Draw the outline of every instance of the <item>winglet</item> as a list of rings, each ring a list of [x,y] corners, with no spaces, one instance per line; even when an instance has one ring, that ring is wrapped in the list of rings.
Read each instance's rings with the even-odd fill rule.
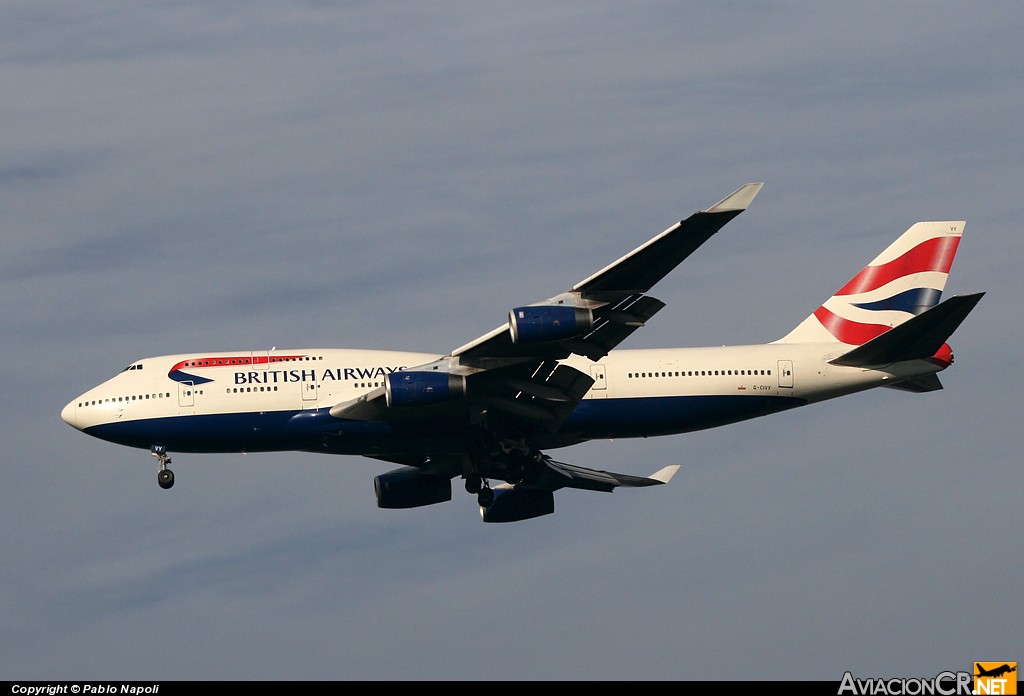
[[[713,206],[704,212],[742,211],[747,209],[763,186],[765,182],[756,182],[754,183],[748,183]]]
[[[661,469],[650,476],[649,478],[663,483],[668,483],[680,468],[680,465],[671,465]]]

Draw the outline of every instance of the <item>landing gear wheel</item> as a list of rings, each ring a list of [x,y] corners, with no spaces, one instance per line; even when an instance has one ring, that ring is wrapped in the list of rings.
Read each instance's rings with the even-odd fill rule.
[[[491,488],[487,487],[482,489],[477,493],[479,507],[488,508],[493,504],[495,496],[494,492]]]
[[[151,445],[151,456],[157,459],[159,464],[158,473],[158,485],[163,489],[170,489],[174,483],[174,473],[167,467],[171,462],[171,457],[167,455],[166,446],[162,445]]]
[[[476,494],[480,492],[482,487],[482,480],[477,476],[470,475],[466,478],[465,485],[466,491],[471,494]]]
[[[158,473],[158,485],[163,489],[170,489],[174,484],[174,473],[169,469],[160,469]]]

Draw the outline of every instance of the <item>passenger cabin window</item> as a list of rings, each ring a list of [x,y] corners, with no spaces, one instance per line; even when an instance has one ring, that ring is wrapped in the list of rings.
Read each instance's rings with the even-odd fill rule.
[[[719,370],[688,370],[661,372],[660,371],[646,372],[629,372],[627,376],[631,379],[664,377],[662,378],[681,377],[710,376],[771,376],[773,371],[761,369],[745,370],[735,369],[723,370]]]

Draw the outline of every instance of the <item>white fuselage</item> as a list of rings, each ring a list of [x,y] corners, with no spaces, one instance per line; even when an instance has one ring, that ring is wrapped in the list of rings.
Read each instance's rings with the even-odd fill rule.
[[[303,349],[170,355],[143,359],[67,404],[61,417],[74,427],[104,439],[139,448],[164,443],[169,450],[201,452],[317,449],[326,422],[331,423],[331,452],[369,454],[401,450],[401,438],[415,440],[415,448],[450,437],[441,423],[406,431],[377,423],[345,422],[329,418],[328,409],[383,387],[386,374],[435,361],[437,354],[347,349]],[[585,440],[680,433],[714,427],[940,371],[941,366],[923,359],[870,369],[832,365],[827,361],[849,348],[840,344],[769,344],[731,347],[617,350],[596,363],[576,356],[564,361],[596,381],[562,427],[565,436],[553,436],[545,446],[561,446]]]

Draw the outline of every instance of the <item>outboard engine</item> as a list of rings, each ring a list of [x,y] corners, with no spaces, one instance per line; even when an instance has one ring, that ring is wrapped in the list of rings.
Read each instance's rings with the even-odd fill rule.
[[[547,306],[539,305],[513,308],[509,314],[509,320],[512,342],[519,344],[555,341],[580,336],[590,331],[594,324],[592,311],[588,309],[564,305]]]

